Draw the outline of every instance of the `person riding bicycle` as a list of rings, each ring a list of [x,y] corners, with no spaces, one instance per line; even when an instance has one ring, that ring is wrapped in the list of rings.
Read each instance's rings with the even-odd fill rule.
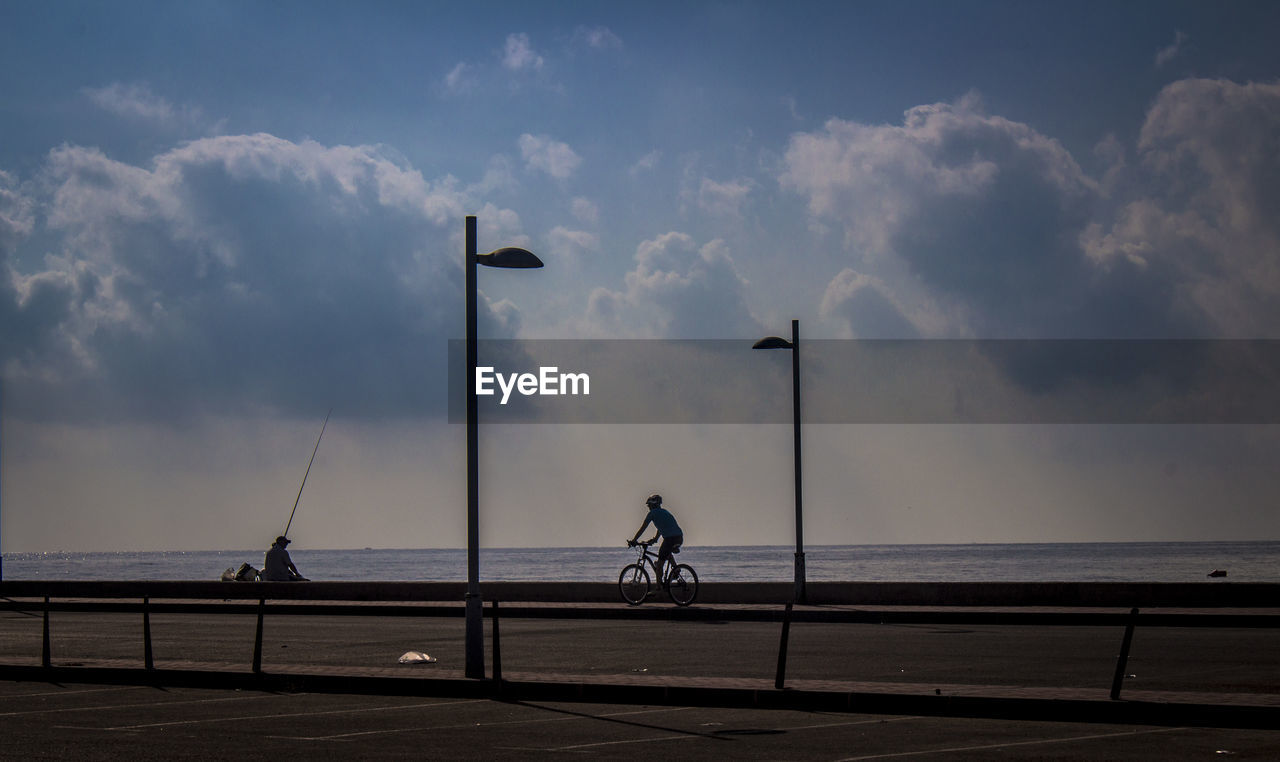
[[[653,523],[657,534],[645,544],[652,544],[660,535],[663,539],[658,552],[657,567],[665,576],[665,563],[683,544],[683,532],[673,515],[662,506],[662,497],[658,493],[647,497],[646,504],[648,512],[642,525],[633,538],[628,541],[628,546],[633,547],[648,526]]]

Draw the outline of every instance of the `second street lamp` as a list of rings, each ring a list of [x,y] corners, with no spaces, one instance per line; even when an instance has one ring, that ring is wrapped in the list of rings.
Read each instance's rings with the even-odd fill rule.
[[[759,340],[753,345],[753,349],[790,349],[792,362],[793,396],[793,417],[795,501],[795,522],[796,544],[794,568],[794,600],[799,603],[806,602],[806,584],[805,557],[803,542],[802,503],[801,420],[799,353],[799,335],[798,320],[792,320],[792,338],[790,342],[779,337],[772,336]]]
[[[476,216],[466,216],[465,281],[467,369],[467,438],[468,494],[467,517],[467,587],[465,603],[465,675],[469,678],[483,679],[485,675],[484,661],[483,608],[479,579],[478,484],[478,414],[475,379],[478,356],[477,341],[477,303],[476,264],[506,268],[535,268],[543,266],[542,260],[529,251],[511,246],[481,255],[476,254]]]

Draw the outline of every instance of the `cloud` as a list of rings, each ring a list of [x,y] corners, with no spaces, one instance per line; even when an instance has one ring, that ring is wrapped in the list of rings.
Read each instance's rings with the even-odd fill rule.
[[[529,36],[523,33],[511,33],[506,39],[502,55],[502,63],[505,68],[517,72],[531,69],[535,71],[541,70],[544,65],[544,58],[532,48]]]
[[[1061,143],[1027,125],[987,114],[972,94],[954,103],[918,106],[906,112],[902,125],[872,126],[832,118],[821,131],[794,135],[786,152],[781,183],[805,196],[814,219],[841,225],[854,270],[881,277],[876,289],[911,315],[946,316],[932,321],[931,335],[1010,337],[1149,335],[1179,334],[1186,328],[1169,305],[1168,281],[1147,276],[1130,261],[1101,274],[1082,243],[1105,200],[1098,183],[1086,175]]]
[[[762,328],[746,304],[747,282],[739,273],[724,241],[716,239],[701,246],[688,234],[673,231],[643,242],[637,248],[634,269],[626,274],[624,291],[596,288],[590,295],[587,315],[589,335],[656,338],[741,338],[758,334]]]
[[[203,119],[201,109],[193,106],[176,106],[157,94],[145,83],[127,83],[115,82],[99,88],[86,88],[82,91],[91,103],[109,113],[128,120],[147,122],[168,129],[199,126]]]
[[[582,197],[575,197],[572,201],[571,208],[575,218],[584,223],[593,225],[598,223],[599,219],[599,211],[597,205],[589,199]]]
[[[1154,59],[1155,68],[1160,68],[1183,53],[1185,44],[1189,38],[1180,30],[1176,30],[1173,42],[1168,46],[1158,51]]]
[[[166,100],[156,95],[144,84],[125,84],[117,82],[101,88],[87,88],[83,91],[94,104],[116,115],[160,122],[169,122],[175,118],[175,110]]]
[[[48,350],[58,326],[67,318],[75,286],[73,272],[46,272],[24,275],[18,271],[13,257],[35,228],[36,202],[23,191],[15,177],[0,170],[0,326],[0,370],[7,375]]]
[[[574,30],[573,40],[577,43],[596,50],[620,50],[623,46],[622,40],[606,26],[589,27],[585,26],[579,26]]]
[[[468,188],[469,192],[481,194],[493,191],[512,191],[518,187],[518,182],[515,177],[511,160],[508,156],[499,154],[490,158],[484,174],[480,181]]]
[[[636,161],[629,170],[629,174],[634,177],[641,173],[650,171],[656,167],[658,162],[661,158],[661,151],[654,149]]]
[[[850,268],[845,268],[827,286],[820,305],[820,314],[825,317],[839,319],[849,327],[853,338],[884,338],[901,339],[918,337],[922,333],[906,314],[906,309],[897,298],[878,278],[859,273]]]
[[[1128,262],[1139,264],[1151,279],[1161,278],[1171,284],[1173,307],[1205,324],[1209,334],[1247,338],[1272,337],[1280,324],[1280,222],[1273,211],[1280,206],[1280,156],[1275,147],[1275,136],[1280,129],[1280,83],[1239,84],[1223,80],[1189,79],[1165,86],[1150,108],[1138,139],[1139,166],[1126,168],[1126,184],[1133,189],[1109,219],[1092,224],[1082,240],[1089,257],[1107,270]]]
[[[1269,338],[1280,323],[1280,174],[1274,136],[1280,128],[1280,83],[1235,83],[1224,80],[1187,79],[1167,85],[1151,105],[1135,145],[1136,161],[1126,160],[1126,148],[1113,135],[1098,146],[1098,157],[1110,164],[1101,183],[1086,175],[1060,143],[1024,124],[984,113],[976,98],[912,108],[899,126],[875,126],[833,119],[821,130],[792,136],[780,181],[806,198],[813,220],[843,229],[849,270],[828,285],[827,315],[849,320],[851,333],[863,335],[856,322],[883,323],[883,309],[855,316],[851,301],[882,297],[925,335],[999,337],[1202,337]]]
[[[458,93],[470,91],[475,87],[475,67],[464,62],[459,62],[445,76],[443,81],[446,91],[453,93]]]
[[[526,133],[520,136],[518,143],[527,167],[543,171],[558,179],[564,179],[570,176],[581,163],[581,159],[566,143],[555,141],[546,135],[536,136]]]
[[[558,255],[570,258],[579,258],[590,252],[598,250],[599,246],[599,237],[586,231],[571,230],[562,226],[557,226],[551,230],[548,236],[551,251]]]
[[[37,197],[14,201],[11,187],[0,192],[0,218],[20,221],[0,226],[10,276],[0,286],[0,308],[5,314],[7,402],[22,400],[16,409],[33,418],[66,416],[183,418],[204,412],[291,411],[340,406],[347,414],[376,417],[443,413],[444,375],[439,366],[447,339],[461,334],[461,220],[465,209],[477,206],[448,177],[432,182],[404,162],[370,146],[327,146],[260,134],[204,138],[158,154],[141,167],[113,160],[96,149],[68,145],[50,152]],[[511,302],[497,298],[480,303],[482,334],[507,337],[519,329],[519,311]],[[17,273],[11,252],[34,221],[42,247],[52,248],[40,270]],[[519,245],[524,240],[516,213],[487,204],[480,213],[484,232]]]
[[[19,190],[17,179],[9,173],[0,170],[0,257],[6,256],[17,244],[20,240],[30,234],[34,226],[33,201]]]
[[[697,203],[701,209],[711,214],[737,218],[742,218],[742,209],[755,184],[749,179],[730,180],[722,183],[706,178],[702,178],[697,194]]]

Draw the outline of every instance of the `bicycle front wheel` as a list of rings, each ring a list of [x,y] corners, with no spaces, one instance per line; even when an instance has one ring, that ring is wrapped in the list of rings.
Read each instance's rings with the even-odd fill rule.
[[[642,565],[633,563],[624,567],[619,577],[619,589],[622,599],[630,605],[639,605],[645,601],[650,589],[650,575]]]
[[[667,586],[667,591],[673,601],[679,606],[688,606],[696,599],[698,588],[698,576],[692,567],[686,564],[679,564],[675,568],[669,579]]]

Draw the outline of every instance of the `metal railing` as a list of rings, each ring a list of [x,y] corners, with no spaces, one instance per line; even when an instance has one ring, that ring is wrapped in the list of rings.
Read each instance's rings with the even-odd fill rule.
[[[771,622],[781,624],[775,685],[780,691],[785,685],[789,634],[792,623],[1068,626],[1123,627],[1123,636],[1111,683],[1110,698],[1120,698],[1135,627],[1280,628],[1280,614],[1247,609],[1280,609],[1280,585],[1261,584],[1234,586],[1210,583],[1185,585],[1135,586],[1062,582],[1062,586],[1002,584],[818,583],[809,587],[809,597],[825,603],[798,607],[768,597],[792,591],[789,583],[753,585],[726,583],[704,585],[704,596],[721,605],[680,608],[661,604],[633,607],[618,603],[615,585],[588,583],[490,583],[483,588],[492,629],[492,682],[502,684],[500,613],[507,618]],[[41,666],[52,669],[50,612],[132,613],[142,615],[143,671],[155,671],[151,629],[152,614],[254,615],[256,624],[251,671],[261,676],[264,621],[267,616],[463,617],[463,583],[375,583],[67,582],[5,581],[0,582],[0,610],[40,612],[43,620]],[[1125,598],[1136,603],[1165,610],[1143,613],[1137,605],[1124,610],[1097,610]],[[1001,597],[1017,603],[1002,605],[990,603]],[[1195,607],[1195,611],[1167,610],[1172,607]],[[1246,611],[1219,611],[1223,606]],[[1028,608],[1055,606],[1054,611]],[[964,605],[945,602],[964,599]]]

